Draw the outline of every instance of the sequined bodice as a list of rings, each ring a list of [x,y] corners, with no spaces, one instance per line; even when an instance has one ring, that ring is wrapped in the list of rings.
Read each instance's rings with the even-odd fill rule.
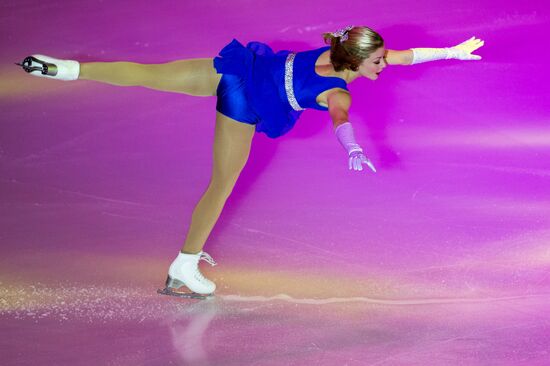
[[[328,108],[318,104],[316,100],[318,95],[327,90],[334,88],[341,88],[347,90],[347,84],[343,79],[336,77],[326,77],[318,75],[315,70],[315,64],[320,55],[330,47],[323,47],[318,49],[302,52],[288,54],[285,64],[285,87],[286,95],[291,106],[296,111],[300,111],[309,108],[321,110],[328,110]]]

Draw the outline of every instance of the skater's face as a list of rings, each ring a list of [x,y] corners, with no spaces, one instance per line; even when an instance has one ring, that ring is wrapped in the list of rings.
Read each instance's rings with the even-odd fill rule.
[[[379,75],[382,71],[387,65],[386,61],[384,57],[385,53],[385,47],[380,47],[369,56],[368,58],[363,61],[359,67],[359,74],[369,79],[374,80],[378,79]]]

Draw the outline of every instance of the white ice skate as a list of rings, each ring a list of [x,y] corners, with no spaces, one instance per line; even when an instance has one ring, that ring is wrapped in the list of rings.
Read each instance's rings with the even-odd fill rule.
[[[201,259],[205,261],[213,266],[217,264],[210,255],[204,252],[200,252],[197,254],[189,254],[179,253],[178,257],[173,261],[169,268],[165,288],[156,292],[161,294],[187,298],[204,299],[212,295],[216,288],[215,283],[205,278],[198,268],[198,264]],[[193,292],[192,293],[179,291],[183,285]]]
[[[61,60],[42,55],[34,55],[26,57],[21,63],[16,63],[16,65],[20,66],[28,73],[35,76],[67,81],[73,80],[77,80],[80,72],[80,66],[79,62],[71,60]]]

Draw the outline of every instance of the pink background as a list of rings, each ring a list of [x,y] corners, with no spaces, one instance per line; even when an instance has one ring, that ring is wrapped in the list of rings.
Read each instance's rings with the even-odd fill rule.
[[[301,1],[76,1],[64,2],[10,1],[0,4],[0,30],[3,38],[0,59],[0,320],[10,336],[0,340],[0,357],[5,365],[42,364],[193,364],[426,365],[548,364],[549,355],[550,233],[550,95],[548,66],[549,6],[546,1]],[[205,249],[220,263],[213,269],[202,267],[219,287],[216,299],[206,304],[161,297],[154,291],[164,283],[167,267],[183,243],[192,210],[209,181],[216,98],[199,98],[138,88],[122,88],[86,81],[62,82],[30,77],[12,64],[33,53],[86,61],[128,61],[156,63],[195,57],[213,57],[234,37],[244,43],[257,39],[276,49],[305,50],[322,46],[321,34],[350,24],[367,25],[381,33],[390,49],[453,46],[475,35],[485,41],[480,62],[443,61],[411,66],[388,67],[376,82],[361,79],[349,86],[354,99],[350,116],[358,138],[379,171],[348,172],[345,153],[334,137],[327,112],[306,111],[290,134],[275,140],[256,134],[250,158]],[[27,352],[30,342],[37,350]]]

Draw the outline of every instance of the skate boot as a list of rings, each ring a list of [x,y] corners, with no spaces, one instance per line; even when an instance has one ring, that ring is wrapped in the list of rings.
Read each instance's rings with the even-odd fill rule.
[[[71,80],[77,80],[80,72],[80,66],[79,62],[71,60],[61,60],[42,55],[33,55],[27,57],[20,63],[16,63],[16,65],[21,66],[23,70],[32,75],[36,76],[68,81]]]
[[[216,287],[214,283],[203,276],[198,267],[199,260],[204,260],[213,266],[217,264],[210,255],[204,252],[200,252],[197,254],[189,254],[179,253],[178,257],[173,261],[169,268],[165,289],[157,291],[158,293],[180,297],[204,299],[210,295],[215,291]],[[184,286],[193,292],[189,293],[177,291]]]

